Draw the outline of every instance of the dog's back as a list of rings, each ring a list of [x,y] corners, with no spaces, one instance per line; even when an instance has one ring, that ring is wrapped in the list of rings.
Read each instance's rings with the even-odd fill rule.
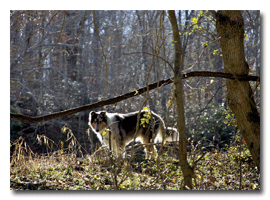
[[[128,136],[126,137],[132,137],[133,140],[134,135],[136,132],[136,126],[138,122],[137,120],[139,119],[139,126],[137,134],[137,137],[145,137],[147,143],[152,142],[154,142],[154,139],[163,131],[164,127],[164,123],[160,116],[159,116],[155,113],[152,111],[148,111],[142,110],[138,119],[139,112],[137,112],[126,114],[122,114],[123,118],[120,122],[120,127],[123,129],[119,130]]]

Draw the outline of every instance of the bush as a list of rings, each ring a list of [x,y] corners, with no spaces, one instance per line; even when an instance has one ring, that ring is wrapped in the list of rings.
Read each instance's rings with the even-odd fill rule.
[[[206,147],[210,145],[213,145],[219,148],[223,148],[227,145],[229,145],[232,138],[237,132],[237,128],[234,115],[231,110],[226,109],[223,107],[215,108],[217,107],[210,107],[202,111],[196,116],[195,114],[187,120],[187,137],[191,141],[196,143],[200,142],[202,146]]]

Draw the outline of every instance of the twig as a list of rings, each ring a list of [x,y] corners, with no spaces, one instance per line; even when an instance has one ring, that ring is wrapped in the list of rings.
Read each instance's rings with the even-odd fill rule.
[[[171,62],[169,62],[164,58],[156,54],[154,54],[147,52],[131,52],[127,53],[123,53],[123,55],[136,54],[142,53],[156,57],[161,59],[169,65],[172,70],[174,70],[172,65],[169,63]]]
[[[93,12],[93,21],[96,32],[100,43],[102,49],[102,53],[104,58],[105,63],[106,77],[106,84],[104,92],[102,96],[102,100],[103,99],[107,90],[108,84],[108,73],[107,64],[107,60],[106,55],[105,55],[103,46],[100,38],[98,29],[95,22],[95,9]]]
[[[79,29],[78,35],[77,33],[75,40],[74,38],[73,46],[68,55],[67,58],[70,56],[75,46],[75,43],[78,38],[78,36],[79,36],[82,29],[84,25],[85,18],[86,14],[87,11],[85,11],[83,18],[83,19],[80,30]]]
[[[107,131],[109,132],[109,155],[111,166],[113,173],[113,178],[115,190],[119,190],[117,182],[117,174],[114,162],[112,156],[114,155],[112,155],[111,140],[111,130],[108,129]]]
[[[138,133],[140,122],[140,117],[142,108],[143,108],[147,101],[149,97],[149,90],[150,92],[149,85],[148,86],[149,82],[150,73],[153,67],[154,63],[155,56],[154,58],[153,56],[151,65],[148,71],[146,82],[146,96],[144,102],[142,104],[138,114],[137,117],[136,131],[134,135],[132,147],[131,154],[131,160],[133,157],[134,149],[133,149],[136,138]],[[158,39],[157,40],[155,45],[154,54],[155,55],[157,51]],[[145,153],[149,153],[151,152],[147,152]]]
[[[56,42],[53,47],[49,50],[43,58],[41,58],[41,62],[44,60],[51,51],[53,48],[54,50],[54,48],[59,41],[60,41],[63,30],[65,23],[65,21],[66,11],[62,11],[64,12],[64,16],[62,26],[60,32],[60,33]]]
[[[242,186],[242,163],[241,158],[242,148],[240,143],[239,156],[239,165],[240,175],[239,186],[239,190],[241,190]]]

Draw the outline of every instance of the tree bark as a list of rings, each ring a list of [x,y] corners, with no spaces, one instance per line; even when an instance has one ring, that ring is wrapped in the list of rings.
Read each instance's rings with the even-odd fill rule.
[[[194,174],[194,168],[190,166],[187,160],[186,141],[185,125],[184,104],[183,88],[182,81],[182,75],[181,75],[183,68],[184,61],[182,45],[180,40],[178,27],[174,11],[169,11],[169,18],[173,30],[173,34],[175,51],[174,74],[175,95],[176,105],[176,109],[178,117],[177,118],[177,126],[179,134],[179,161],[181,169],[183,173],[184,179],[184,184],[183,189],[191,189],[193,188],[192,183],[192,178]]]
[[[250,86],[249,82],[241,82],[236,80],[232,80],[226,79],[227,91],[227,98],[228,104],[231,109],[235,115],[237,121],[237,125],[243,137],[247,144],[254,161],[260,171],[260,116],[257,110],[254,100],[253,96],[253,92]],[[240,11],[218,11],[216,12],[212,12],[216,19],[216,23],[217,33],[219,38],[219,42],[222,49],[223,59],[224,64],[225,72],[237,75],[247,75],[249,72],[249,67],[245,59],[244,45],[243,41],[244,37],[244,22]]]

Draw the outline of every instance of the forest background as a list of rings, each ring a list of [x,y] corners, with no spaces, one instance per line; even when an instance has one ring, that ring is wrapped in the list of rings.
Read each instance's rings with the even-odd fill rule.
[[[10,74],[11,88],[10,93],[11,109],[12,113],[20,113],[27,116],[42,116],[53,113],[115,97],[137,89],[146,86],[146,80],[148,84],[173,77],[172,67],[174,60],[174,41],[171,35],[171,27],[166,14],[161,11],[95,11],[95,17],[93,11],[28,11],[24,14],[19,12],[11,13],[11,53]],[[184,80],[185,113],[188,138],[222,147],[229,144],[231,138],[237,131],[230,122],[232,116],[228,108],[226,100],[226,86],[224,80],[217,78],[191,78]],[[209,71],[224,72],[221,52],[215,32],[214,20],[208,11],[186,11],[177,11],[180,38],[183,45],[183,52],[185,59],[183,73],[194,71]],[[89,110],[73,115],[36,124],[28,124],[11,121],[11,140],[17,139],[19,135],[24,135],[28,138],[33,138],[33,134],[45,135],[56,141],[62,137],[61,126],[67,125],[83,143],[90,143],[86,133]],[[260,22],[259,11],[242,12],[245,23],[245,51],[251,74],[260,76]],[[173,85],[166,85],[150,92],[147,107],[160,115],[166,122],[167,126],[176,126],[176,117],[173,93]],[[140,108],[144,100],[144,94],[97,109],[112,112],[126,113],[136,111]],[[254,98],[259,110],[260,96],[260,89],[256,83],[251,83],[255,92]],[[22,129],[19,133],[16,129]],[[90,148],[96,148],[93,144]]]
[[[11,44],[17,41],[14,57],[11,61],[11,91],[10,98],[13,111],[29,116],[44,115],[110,98],[144,86],[149,68],[153,61],[153,69],[150,73],[150,82],[154,82],[171,77],[172,73],[168,64],[161,59],[141,52],[147,52],[153,55],[156,47],[160,56],[170,63],[173,63],[173,50],[174,42],[167,31],[171,28],[165,16],[160,29],[159,25],[161,20],[159,11],[96,11],[95,24],[93,24],[93,11],[69,11],[65,13],[56,11],[54,12],[33,12],[16,25],[22,26],[17,34],[11,30]],[[190,78],[184,81],[186,122],[188,138],[193,141],[201,141],[212,144],[221,148],[226,144],[230,144],[231,137],[237,135],[237,129],[230,123],[233,116],[229,111],[225,101],[226,89],[224,80],[212,78]],[[222,71],[222,54],[214,36],[213,20],[207,11],[180,11],[178,15],[180,34],[185,52],[185,72],[202,70],[215,71]],[[67,125],[84,146],[91,145],[86,132],[88,112],[82,112],[72,116],[56,119],[39,124],[31,124],[14,122],[15,134],[11,134],[13,141],[22,135],[31,140],[34,134],[44,134],[56,141],[62,138],[60,125]],[[151,91],[149,100],[146,104],[149,108],[162,116],[170,126],[175,126],[175,113],[170,101],[172,97],[172,85],[160,87],[157,91]],[[246,25],[246,36],[245,43],[247,60],[252,74],[259,75],[260,63],[260,50],[257,45],[260,41],[259,33],[255,33],[261,28]],[[113,112],[129,112],[137,110],[144,99],[144,95],[103,107],[103,109]],[[243,12],[244,20],[258,20],[258,14],[252,10],[248,13]],[[260,96],[260,89],[256,88],[255,100],[259,108]],[[36,151],[46,151],[40,147],[37,147]],[[25,131],[16,132],[18,127]],[[12,38],[13,33],[19,37]],[[46,29],[39,31],[45,25]]]

